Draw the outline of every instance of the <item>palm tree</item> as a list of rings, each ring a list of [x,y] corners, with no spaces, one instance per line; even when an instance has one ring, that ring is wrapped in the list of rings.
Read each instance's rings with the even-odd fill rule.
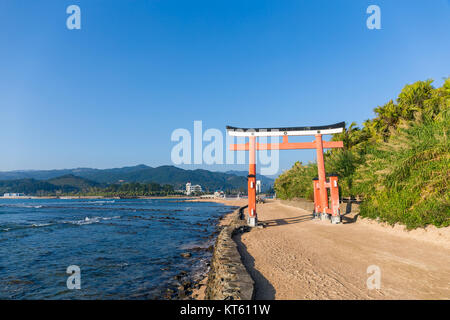
[[[360,128],[358,127],[357,126],[356,122],[352,122],[348,128],[344,128],[343,132],[335,134],[333,136],[332,140],[335,141],[343,141],[344,147],[345,149],[349,150],[359,143],[360,135]]]

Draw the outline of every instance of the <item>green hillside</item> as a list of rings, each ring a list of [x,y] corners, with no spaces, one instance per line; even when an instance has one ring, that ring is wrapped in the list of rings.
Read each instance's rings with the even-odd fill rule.
[[[441,227],[450,225],[450,200],[449,196],[450,162],[450,145],[449,141],[450,129],[450,78],[439,88],[434,88],[431,81],[420,81],[404,87],[395,102],[391,101],[374,109],[375,117],[363,123],[363,128],[358,128],[354,122],[342,133],[333,136],[333,140],[344,140],[344,149],[329,151],[325,154],[326,171],[339,174],[341,196],[351,197],[360,196],[364,200],[361,206],[361,216],[377,218],[390,223],[400,222],[411,228],[422,227],[430,224]],[[301,197],[312,199],[313,192],[311,179],[317,175],[316,163],[303,164],[298,161],[292,168],[281,175],[275,182],[275,189],[278,197],[286,199]]]
[[[24,193],[27,195],[45,195],[61,193],[70,193],[80,191],[75,187],[66,185],[62,186],[57,186],[47,181],[41,181],[33,179],[19,179],[17,180],[6,180],[0,181],[0,195],[3,195],[5,193]]]
[[[43,181],[34,179],[26,179],[6,180],[0,181],[0,194],[7,193],[24,193],[27,195],[48,195],[69,194],[73,194],[83,192],[89,192],[97,188],[103,187],[98,183],[90,180],[75,176],[70,174]]]
[[[275,179],[272,179],[263,175],[257,174],[256,175],[256,179],[261,181],[262,188],[262,192],[265,192],[272,189],[273,188],[274,180]],[[247,177],[248,175],[248,171],[243,171],[229,170],[231,171],[226,171],[225,173],[234,175],[238,176]]]
[[[201,169],[191,170],[187,170],[172,166],[167,165],[154,168],[142,165],[135,167],[129,167],[125,169],[110,169],[92,172],[81,172],[77,175],[102,183],[116,183],[120,181],[128,182],[147,183],[154,182],[162,185],[167,184],[173,185],[175,189],[179,189],[184,188],[185,184],[189,181],[193,184],[200,184],[205,190],[214,191],[218,189],[225,190],[245,190],[247,186],[247,182],[246,177],[238,176],[221,172],[214,172]]]
[[[50,183],[56,186],[62,187],[66,186],[70,186],[75,188],[79,190],[88,190],[93,187],[100,187],[100,184],[98,183],[84,178],[78,177],[72,174],[68,174],[63,176],[47,180]]]

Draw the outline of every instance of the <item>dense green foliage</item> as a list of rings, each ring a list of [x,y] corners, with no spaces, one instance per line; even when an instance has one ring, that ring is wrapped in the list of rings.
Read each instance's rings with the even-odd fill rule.
[[[365,165],[358,168],[355,174],[355,191],[363,195],[365,200],[360,208],[363,215],[374,218],[379,217],[383,220],[392,223],[401,222],[410,227],[416,227],[431,224],[438,226],[445,226],[450,224],[450,195],[449,190],[450,168],[449,136],[450,132],[450,112],[444,112],[442,116],[434,120],[429,119],[412,123],[402,128],[386,142],[377,145],[366,157]]]
[[[450,204],[448,188],[448,181],[450,177],[450,148],[449,139],[450,79],[447,79],[441,88],[434,88],[431,81],[421,81],[405,86],[395,102],[391,100],[383,106],[375,108],[375,117],[364,122],[363,128],[358,128],[354,122],[341,133],[333,135],[333,141],[344,140],[344,150],[327,151],[325,155],[326,171],[338,174],[341,196],[348,197],[360,196],[364,199],[361,209],[361,215],[393,223],[400,222],[411,228],[432,224],[438,226],[446,226],[450,224]],[[304,165],[298,161],[292,168],[281,175],[275,182],[275,189],[278,197],[288,199],[297,197],[312,198],[312,178],[317,175],[315,163]]]
[[[133,182],[135,183],[113,184],[109,185],[104,188],[98,188],[100,187],[90,189],[85,195],[97,195],[113,197],[126,197],[149,196],[165,196],[178,194],[176,193],[172,185],[161,185],[157,183],[139,183]]]
[[[61,187],[72,187],[74,190],[79,191],[87,191],[92,188],[94,187],[98,187],[101,185],[100,184],[94,181],[76,176],[72,174],[68,174],[63,176],[47,180],[47,182],[53,185]]]
[[[315,163],[311,163],[304,165],[300,162],[296,162],[290,170],[285,172],[279,176],[275,182],[275,189],[278,198],[285,199],[291,199],[297,197],[301,197],[313,200],[313,194],[312,179],[317,176],[317,166]]]

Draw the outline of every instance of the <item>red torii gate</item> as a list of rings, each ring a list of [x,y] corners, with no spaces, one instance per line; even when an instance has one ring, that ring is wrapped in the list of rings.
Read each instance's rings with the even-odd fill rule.
[[[323,153],[323,149],[336,148],[343,148],[343,141],[322,141],[322,135],[338,133],[342,132],[345,126],[345,121],[331,125],[325,126],[301,127],[275,128],[239,128],[228,126],[226,127],[227,131],[230,136],[244,137],[249,137],[249,142],[242,144],[230,144],[230,151],[249,151],[248,199],[248,214],[249,212],[248,224],[253,227],[257,224],[256,201],[256,150],[282,150],[305,149],[316,149],[317,155],[318,179],[314,179],[313,183],[314,187],[314,215],[317,219],[319,213],[322,220],[328,219],[331,214],[331,223],[340,223],[339,200],[338,183],[337,176],[330,176],[330,180],[326,182],[326,178]],[[260,143],[256,142],[256,137],[269,137],[272,136],[282,136],[282,143]],[[288,142],[288,136],[310,136],[315,135],[315,141],[311,142]],[[327,187],[330,189],[331,199],[331,209],[329,206]]]

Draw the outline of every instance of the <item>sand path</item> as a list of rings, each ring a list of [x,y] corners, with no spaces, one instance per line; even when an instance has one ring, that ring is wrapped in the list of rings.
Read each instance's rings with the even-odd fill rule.
[[[429,242],[403,232],[394,232],[388,228],[364,222],[347,223],[332,225],[328,222],[311,220],[311,213],[299,208],[287,206],[276,201],[258,206],[259,219],[267,224],[266,229],[254,228],[251,232],[245,233],[236,237],[245,263],[255,281],[255,299],[450,299],[450,250],[449,243]],[[379,266],[381,273],[381,289],[368,290],[366,282],[369,276],[366,269],[372,265]]]

